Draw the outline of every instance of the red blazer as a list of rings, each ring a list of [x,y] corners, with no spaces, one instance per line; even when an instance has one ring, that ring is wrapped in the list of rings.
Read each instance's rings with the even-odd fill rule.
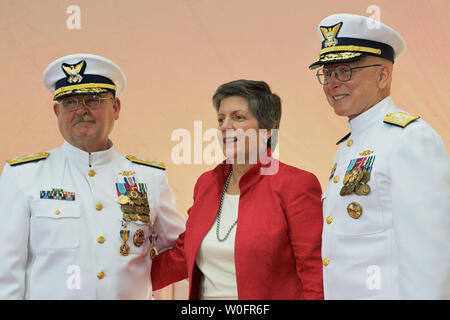
[[[238,298],[246,300],[255,299],[265,300],[276,299],[323,299],[321,248],[322,223],[321,188],[317,178],[311,173],[282,163],[270,157],[265,157],[273,162],[265,165],[259,162],[251,167],[242,177],[239,184],[240,190],[239,209],[235,243],[235,264]],[[201,175],[195,185],[193,206],[188,211],[189,216],[186,225],[186,231],[180,235],[175,247],[159,255],[152,262],[152,289],[156,290],[187,277],[189,278],[189,299],[197,299],[201,274],[195,263],[197,253],[202,240],[213,224],[219,209],[220,196],[227,176],[231,169],[231,165],[222,163],[214,169]],[[266,169],[271,165],[278,165],[278,172],[273,175],[262,175],[260,171]]]

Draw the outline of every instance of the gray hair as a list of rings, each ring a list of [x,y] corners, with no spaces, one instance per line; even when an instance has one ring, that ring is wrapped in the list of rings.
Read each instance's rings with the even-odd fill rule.
[[[239,96],[244,98],[248,101],[250,112],[256,117],[260,129],[279,129],[281,116],[281,100],[279,96],[271,92],[269,85],[263,81],[258,81],[241,79],[233,81],[220,85],[217,89],[212,98],[213,105],[218,113],[221,101],[226,98],[233,96]],[[277,144],[278,140],[278,130],[274,130],[271,137],[267,140],[267,148],[271,147],[271,143],[274,149]]]

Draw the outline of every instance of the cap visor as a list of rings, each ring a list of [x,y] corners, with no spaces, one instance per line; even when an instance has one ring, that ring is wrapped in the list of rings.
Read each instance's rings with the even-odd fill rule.
[[[321,55],[320,58],[309,66],[309,69],[315,69],[325,64],[356,61],[360,59],[366,55],[366,53],[358,52],[332,52]]]
[[[114,92],[115,91],[103,88],[79,88],[77,89],[73,89],[62,91],[55,95],[53,100],[56,100],[67,96],[81,94],[97,94],[106,92],[110,91]]]

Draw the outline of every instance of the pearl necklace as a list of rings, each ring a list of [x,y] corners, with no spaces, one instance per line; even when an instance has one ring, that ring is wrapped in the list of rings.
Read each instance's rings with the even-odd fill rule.
[[[217,224],[216,233],[217,239],[219,242],[223,242],[227,239],[230,234],[232,230],[236,225],[237,223],[237,218],[236,220],[231,226],[226,234],[224,238],[221,239],[219,235],[221,217],[222,213],[222,207],[225,194],[230,181],[231,180],[232,170],[231,170],[228,176],[223,189],[221,196],[219,210],[217,214]]]

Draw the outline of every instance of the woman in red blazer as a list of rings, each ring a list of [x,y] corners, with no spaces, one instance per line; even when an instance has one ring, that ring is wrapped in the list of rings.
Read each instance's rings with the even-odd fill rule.
[[[212,170],[202,174],[195,185],[193,206],[189,209],[186,230],[179,238],[175,247],[158,255],[152,262],[152,283],[155,290],[189,277],[189,299],[323,299],[321,248],[322,217],[320,184],[312,173],[285,164],[271,157],[271,151],[276,143],[281,114],[281,103],[279,97],[272,93],[268,85],[261,81],[237,80],[220,86],[212,98],[218,117],[218,136],[227,160]]]

